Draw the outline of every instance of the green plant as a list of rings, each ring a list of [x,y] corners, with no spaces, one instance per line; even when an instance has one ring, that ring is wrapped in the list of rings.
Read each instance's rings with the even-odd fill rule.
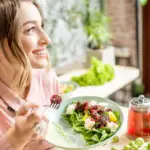
[[[84,1],[85,9],[85,14],[81,17],[83,17],[83,21],[85,29],[86,34],[87,32],[88,40],[88,47],[95,50],[98,49],[102,49],[108,45],[112,43],[111,42],[112,37],[111,33],[109,29],[110,18],[105,15],[104,9],[100,8],[99,10],[92,10],[90,6],[90,0],[82,0]],[[103,2],[100,0],[99,3],[101,8]]]
[[[107,17],[106,17],[104,13],[97,11],[92,13],[91,12],[88,23],[89,24],[85,25],[85,31],[87,32],[88,38],[88,47],[92,48],[93,49],[99,49],[103,48],[109,44],[110,44],[111,38],[112,37],[109,29],[109,25],[110,19]]]
[[[81,86],[97,85],[101,85],[112,80],[113,79],[115,75],[115,71],[113,67],[113,66],[109,65],[111,64],[107,64],[101,63],[103,62],[94,57],[92,57],[91,64],[91,66],[86,73],[79,76],[73,76],[71,80],[76,82]]]
[[[133,97],[137,97],[142,94],[144,94],[144,87],[142,83],[139,83],[135,81],[135,82],[132,83],[132,95]]]
[[[143,6],[145,6],[147,4],[148,0],[140,0],[140,4]]]

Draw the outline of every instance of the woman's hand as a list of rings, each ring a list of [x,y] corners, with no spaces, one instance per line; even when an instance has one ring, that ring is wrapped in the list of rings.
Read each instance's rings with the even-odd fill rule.
[[[8,131],[8,137],[10,141],[17,150],[21,150],[28,142],[34,139],[39,139],[40,137],[34,130],[35,126],[43,120],[43,117],[39,115],[37,109],[38,109],[38,105],[31,103],[26,102],[21,108],[20,108],[16,115],[16,121],[12,128]]]

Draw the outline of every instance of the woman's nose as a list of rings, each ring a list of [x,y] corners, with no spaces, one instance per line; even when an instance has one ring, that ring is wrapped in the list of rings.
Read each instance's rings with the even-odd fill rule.
[[[51,40],[49,36],[43,31],[41,34],[40,39],[40,44],[47,45],[51,43]]]

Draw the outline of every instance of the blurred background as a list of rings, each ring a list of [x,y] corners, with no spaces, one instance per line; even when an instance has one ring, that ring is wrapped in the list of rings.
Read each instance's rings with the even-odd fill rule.
[[[46,23],[45,26],[45,30],[49,35],[52,41],[52,44],[48,46],[48,48],[51,58],[51,62],[53,67],[56,71],[58,75],[62,75],[75,69],[88,68],[90,65],[90,60],[91,56],[98,56],[97,51],[106,49],[104,59],[104,63],[110,63],[113,67],[113,65],[117,65],[134,67],[140,70],[140,76],[132,82],[111,95],[109,97],[115,101],[124,105],[128,105],[128,101],[137,96],[143,94],[148,97],[150,96],[150,27],[150,1],[146,0],[78,0],[38,0],[44,11],[44,15]]]

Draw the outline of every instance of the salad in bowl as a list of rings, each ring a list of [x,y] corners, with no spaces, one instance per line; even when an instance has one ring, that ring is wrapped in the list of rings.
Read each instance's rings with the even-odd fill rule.
[[[51,114],[49,117],[51,118],[52,115],[56,118],[54,122],[49,122],[49,126],[46,138],[46,140],[56,146],[64,149],[81,150],[93,148],[99,146],[103,146],[103,145],[112,141],[112,138],[118,134],[122,127],[123,121],[124,120],[123,113],[119,106],[114,102],[108,99],[99,97],[91,96],[83,96],[79,97],[74,97],[62,102],[59,108],[56,113]]]
[[[77,101],[73,102],[67,106],[65,112],[63,116],[65,120],[67,120],[70,125],[71,125],[73,129],[76,133],[80,133],[84,138],[86,142],[86,145],[92,145],[101,142],[110,137],[118,130],[121,124],[120,116],[119,112],[116,111],[106,107],[100,102],[99,103],[93,100],[91,101],[82,100],[84,101]]]

